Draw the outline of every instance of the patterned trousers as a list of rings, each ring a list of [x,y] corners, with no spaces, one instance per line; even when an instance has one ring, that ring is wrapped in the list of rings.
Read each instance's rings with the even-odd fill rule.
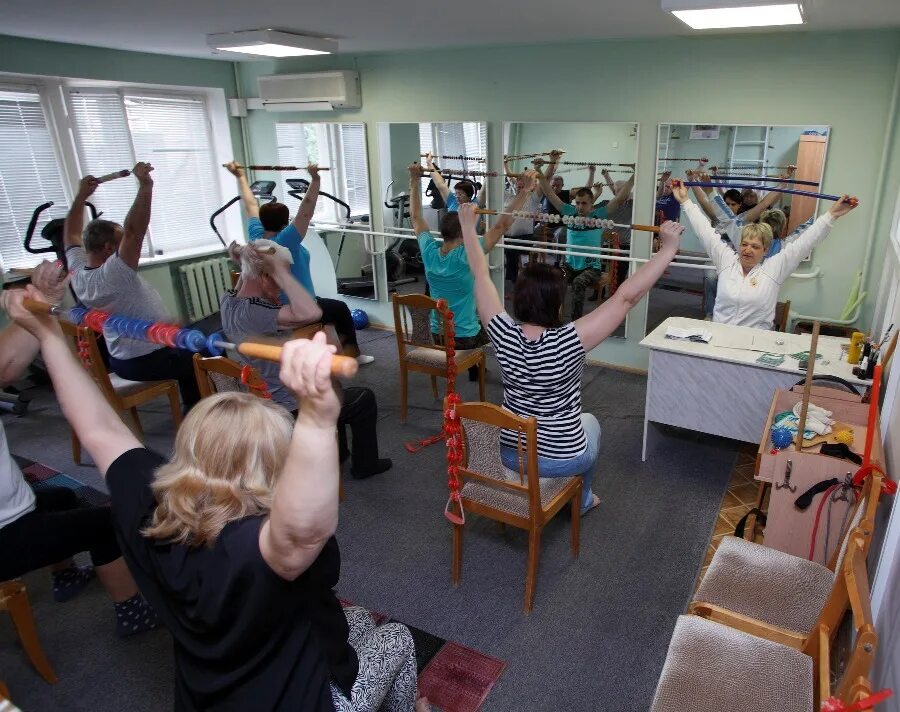
[[[332,697],[336,712],[413,712],[417,695],[417,669],[413,639],[408,629],[402,624],[392,622],[377,627],[367,610],[359,607],[349,607],[344,609],[350,630],[349,641],[356,652],[359,660],[359,669],[349,700],[335,685],[331,685]]]
[[[573,273],[572,285],[571,320],[574,321],[581,317],[583,313],[586,289],[593,286],[597,281],[602,279],[604,274],[600,268],[588,267],[586,269]]]

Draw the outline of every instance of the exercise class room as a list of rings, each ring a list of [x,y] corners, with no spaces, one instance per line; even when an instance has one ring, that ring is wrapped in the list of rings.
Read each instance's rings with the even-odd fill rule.
[[[0,15],[0,710],[448,712],[598,711],[657,712],[900,712],[900,196],[900,4],[895,0],[661,0],[430,4],[396,0],[345,3],[5,0]]]

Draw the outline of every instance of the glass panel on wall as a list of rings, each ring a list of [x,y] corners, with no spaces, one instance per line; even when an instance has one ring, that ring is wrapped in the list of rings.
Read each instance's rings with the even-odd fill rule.
[[[563,311],[563,321],[571,321],[594,310],[610,297],[629,274],[629,263],[614,258],[628,258],[633,239],[650,239],[650,233],[632,233],[634,167],[637,155],[638,128],[636,123],[616,122],[578,123],[512,123],[504,124],[504,153],[506,174],[504,204],[509,206],[520,184],[518,177],[524,170],[537,166],[542,172],[541,190],[526,206],[525,210],[539,215],[517,219],[506,234],[505,263],[506,292],[511,294],[519,271],[531,261],[555,264],[564,272],[568,286]],[[591,224],[596,219],[610,219],[617,225],[610,228],[599,228]],[[624,322],[613,335],[625,337]]]
[[[817,192],[822,179],[829,131],[827,126],[711,125],[660,124],[658,134],[656,203],[654,210],[656,225],[667,219],[678,220],[682,213],[666,182],[671,178],[686,178],[698,182],[720,184],[715,187],[691,187],[691,199],[700,206],[724,241],[734,248],[739,247],[741,230],[747,223],[763,221],[772,228],[773,239],[770,255],[797,237],[817,215],[818,201],[813,198],[774,191],[780,178],[793,181],[780,186],[788,189]],[[712,318],[717,291],[715,272],[699,239],[688,223],[683,234],[679,255],[650,293],[646,331],[652,331],[670,317]]]
[[[314,216],[316,229],[331,257],[336,273],[338,293],[363,298],[375,298],[372,258],[365,248],[363,239],[346,228],[351,225],[367,225],[370,220],[370,209],[365,125],[361,123],[323,123],[277,122],[276,129],[278,164],[298,167],[316,163],[329,169],[321,173],[321,189]],[[303,170],[296,172],[280,172],[278,176],[285,202],[294,215],[308,187],[309,175]]]
[[[385,264],[387,277],[387,293],[429,293],[420,251],[413,231],[409,208],[410,194],[409,164],[418,161],[425,166],[425,154],[432,154],[439,173],[426,175],[417,181],[416,189],[422,197],[423,217],[437,234],[441,218],[454,208],[454,200],[472,200],[483,205],[486,194],[484,187],[487,152],[487,125],[483,122],[427,122],[423,123],[384,123],[378,125],[381,179],[384,190],[382,211],[385,230],[398,236],[386,240]]]

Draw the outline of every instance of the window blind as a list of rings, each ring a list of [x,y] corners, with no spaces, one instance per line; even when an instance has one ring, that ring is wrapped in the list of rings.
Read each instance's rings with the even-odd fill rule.
[[[154,195],[149,234],[145,242],[146,253],[162,254],[185,249],[213,245],[218,242],[208,225],[209,216],[218,206],[218,176],[214,165],[206,103],[202,97],[129,93],[95,89],[74,89],[69,91],[69,103],[82,172],[99,176],[122,168],[131,168],[138,159],[153,164]],[[134,178],[106,183],[96,191],[94,202],[107,218],[122,223],[131,206],[137,190]]]
[[[341,155],[342,171],[344,179],[344,194],[339,196],[349,204],[352,216],[368,215],[370,210],[365,132],[365,124],[340,124],[338,128],[341,144]]]
[[[34,255],[26,252],[23,245],[28,224],[34,208],[45,202],[52,201],[55,205],[43,213],[41,222],[37,225],[33,247],[45,247],[49,244],[39,237],[41,228],[52,218],[65,217],[68,207],[56,152],[37,88],[33,86],[0,86],[0,251],[5,268],[34,266],[44,258],[53,259],[53,255]]]

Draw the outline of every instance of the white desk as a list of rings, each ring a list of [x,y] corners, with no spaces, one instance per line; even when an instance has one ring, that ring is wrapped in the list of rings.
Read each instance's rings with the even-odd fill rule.
[[[645,411],[642,460],[646,459],[649,421],[759,444],[775,389],[789,389],[805,377],[806,371],[798,369],[798,361],[788,355],[779,367],[768,367],[755,362],[763,352],[790,354],[810,350],[811,335],[786,334],[672,316],[644,338],[641,345],[650,349]],[[858,386],[870,385],[852,375],[852,366],[841,358],[841,344],[849,342],[846,338],[819,336],[817,351],[823,356],[815,364],[815,375],[834,375]],[[669,326],[679,328],[705,328],[713,334],[710,344],[664,338]]]

